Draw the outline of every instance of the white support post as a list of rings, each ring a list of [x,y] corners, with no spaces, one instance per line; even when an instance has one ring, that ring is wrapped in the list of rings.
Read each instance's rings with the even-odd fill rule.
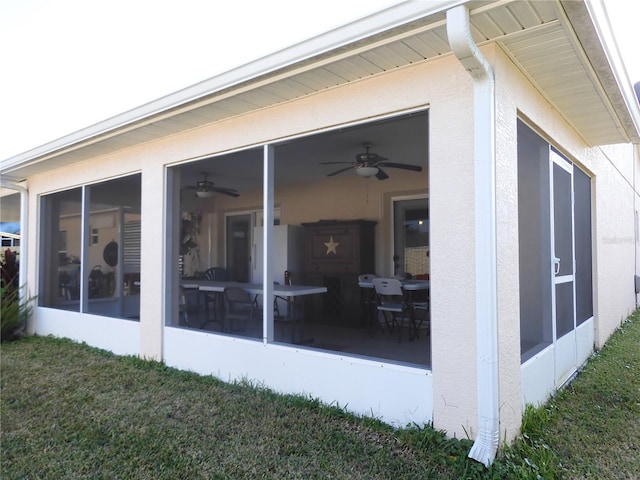
[[[263,233],[263,303],[263,342],[266,344],[274,341],[273,302],[273,261],[271,253],[273,249],[274,200],[274,147],[271,145],[265,145],[263,151],[264,155],[263,202],[263,220],[264,224]]]
[[[90,204],[91,198],[90,191],[90,187],[86,185],[82,187],[81,216],[81,241],[80,256],[81,260],[80,273],[80,313],[87,313],[89,310],[89,277],[91,270],[89,261],[90,224]]]

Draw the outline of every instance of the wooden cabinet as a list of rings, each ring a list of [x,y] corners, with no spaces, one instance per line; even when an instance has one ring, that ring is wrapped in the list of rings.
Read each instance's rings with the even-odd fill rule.
[[[341,220],[339,221],[323,221],[312,223],[303,223],[305,234],[305,284],[320,285],[327,287],[327,294],[320,296],[313,296],[307,304],[305,315],[312,321],[319,321],[347,326],[362,326],[366,324],[366,318],[361,304],[360,289],[358,285],[358,276],[362,273],[374,273],[374,230],[376,222],[364,220]]]

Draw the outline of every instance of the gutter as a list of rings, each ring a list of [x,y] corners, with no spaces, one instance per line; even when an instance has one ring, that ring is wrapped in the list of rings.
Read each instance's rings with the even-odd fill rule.
[[[19,191],[21,196],[20,207],[20,252],[19,277],[22,285],[19,285],[21,297],[27,298],[26,285],[27,266],[28,250],[26,244],[28,224],[28,190],[24,187],[15,182],[9,181],[4,179],[0,179],[0,187],[9,189]]]
[[[474,85],[474,164],[475,192],[474,196],[475,212],[476,313],[478,434],[468,456],[489,467],[493,462],[497,452],[499,440],[499,401],[497,325],[497,302],[495,176],[495,86],[493,70],[479,50],[471,35],[467,6],[461,5],[447,11],[447,34],[452,51],[473,79]]]
[[[326,56],[357,43],[433,15],[438,15],[442,10],[467,0],[432,0],[428,3],[404,0],[347,24],[234,68],[198,83],[145,104],[30,150],[0,161],[0,174],[13,174],[21,168],[56,157],[132,129],[183,113],[215,101],[219,95],[248,88],[261,82],[268,82],[274,77],[309,68],[307,62]]]

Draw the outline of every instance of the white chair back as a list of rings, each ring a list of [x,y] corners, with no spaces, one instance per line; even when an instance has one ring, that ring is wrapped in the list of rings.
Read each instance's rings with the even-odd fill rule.
[[[375,290],[378,295],[391,296],[403,296],[402,284],[399,280],[391,278],[373,278],[372,281]]]
[[[365,282],[372,281],[372,279],[377,278],[378,278],[378,276],[374,274],[360,274],[358,277],[358,281],[361,282]]]

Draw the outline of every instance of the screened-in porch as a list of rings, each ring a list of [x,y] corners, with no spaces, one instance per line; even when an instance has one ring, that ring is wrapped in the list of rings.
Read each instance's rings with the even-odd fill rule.
[[[426,367],[431,366],[428,171],[428,115],[426,109],[285,139],[274,143],[182,162],[167,169],[168,222],[171,253],[167,267],[172,296],[166,326],[287,345]],[[391,317],[377,311],[375,287],[360,280],[363,274],[415,282],[406,293],[411,302],[423,308]],[[240,310],[229,315],[230,302],[224,289],[239,284],[246,290]],[[297,288],[308,287],[302,294],[291,297],[281,290],[289,283]],[[272,260],[272,278],[265,278],[264,251]],[[275,286],[268,303],[262,286],[267,282]],[[273,223],[269,236],[270,247],[265,250],[265,228]]]

